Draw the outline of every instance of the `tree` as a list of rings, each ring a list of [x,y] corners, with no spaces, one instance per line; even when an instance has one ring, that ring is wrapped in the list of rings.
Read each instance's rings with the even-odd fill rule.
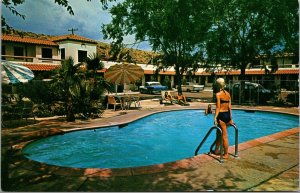
[[[104,66],[97,55],[93,55],[88,58],[86,63],[82,63],[74,64],[74,61],[71,57],[63,61],[61,67],[57,70],[52,82],[52,90],[59,98],[64,103],[65,109],[65,113],[67,116],[67,121],[75,121],[75,114],[79,114],[87,118],[93,113],[99,114],[102,110],[100,104],[102,95],[105,90],[109,90],[111,86],[103,77],[97,76],[97,70],[101,70]]]
[[[78,98],[78,91],[80,86],[83,85],[82,81],[86,80],[85,79],[84,75],[80,69],[82,63],[76,64],[74,66],[74,61],[71,57],[63,61],[61,67],[57,69],[56,74],[53,79],[52,88],[57,94],[64,103],[67,120],[68,122],[75,121],[75,98]]]
[[[99,76],[97,71],[102,69],[104,68],[104,64],[101,62],[100,57],[98,54],[92,54],[94,55],[90,55],[86,60],[86,70],[85,75],[86,73],[86,78],[91,82],[92,86],[92,88],[90,92],[89,91],[90,99],[93,100],[98,100],[104,91],[108,91],[111,92],[112,84],[107,81],[101,76]]]
[[[207,59],[209,63],[214,65],[221,64],[223,68],[240,69],[241,71],[240,80],[245,80],[245,72],[246,68],[255,65],[265,63],[260,63],[259,56],[266,56],[271,59],[276,54],[285,51],[291,51],[294,53],[298,53],[298,39],[299,35],[298,28],[298,7],[296,1],[280,0],[275,1],[271,0],[262,1],[256,0],[236,0],[232,1],[222,0],[214,0],[214,5],[219,8],[215,12],[214,23],[210,30],[206,44]],[[242,85],[241,99],[243,100],[244,96],[243,91],[244,86]],[[271,63],[276,67],[276,62]]]
[[[293,63],[299,63],[299,8],[298,1],[292,0],[293,1],[287,0],[279,0],[281,1],[270,2],[273,11],[270,12],[271,18],[275,18],[273,23],[275,30],[276,35],[280,37],[280,41],[283,48],[282,51],[288,53],[293,53]]]
[[[153,59],[153,63],[163,68],[174,67],[176,72],[176,77],[178,86],[178,92],[181,92],[181,81],[183,73],[188,71],[190,68],[194,69],[198,66],[195,61],[200,43],[204,41],[206,33],[210,26],[210,14],[206,11],[211,3],[205,0],[163,0],[126,0],[114,6],[109,10],[112,15],[112,20],[110,24],[104,25],[101,27],[106,39],[113,39],[114,45],[118,45],[122,44],[124,36],[129,35],[134,35],[136,42],[148,41],[152,47],[153,50],[162,53],[159,57]],[[119,48],[121,46],[114,46]]]

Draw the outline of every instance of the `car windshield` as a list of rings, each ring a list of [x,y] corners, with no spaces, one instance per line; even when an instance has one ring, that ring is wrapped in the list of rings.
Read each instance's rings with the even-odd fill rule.
[[[262,85],[258,85],[258,89],[261,90],[265,89],[264,88]]]
[[[160,85],[160,83],[151,83],[151,85]]]
[[[262,85],[254,83],[245,83],[245,89],[249,89],[250,88],[251,89],[256,88],[260,90],[266,89],[262,86]],[[241,83],[236,83],[231,87],[235,88],[239,88]]]

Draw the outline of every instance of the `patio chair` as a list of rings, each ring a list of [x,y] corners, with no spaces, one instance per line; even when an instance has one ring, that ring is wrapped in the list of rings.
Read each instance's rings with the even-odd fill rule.
[[[20,101],[20,102],[14,105],[13,108],[13,113],[12,111],[11,116],[15,118],[19,118],[21,121],[24,117],[25,118],[27,122],[27,120],[29,117],[33,117],[35,121],[35,119],[34,106],[32,102],[30,101]]]
[[[140,96],[138,95],[136,96],[132,96],[132,101],[134,104],[136,108],[141,108],[140,100]]]
[[[130,109],[130,108],[132,101],[132,97],[129,95],[127,95],[125,94],[122,99],[123,107],[125,109]]]
[[[108,110],[109,105],[113,105],[114,107],[114,112],[116,110],[116,106],[118,106],[119,105],[123,111],[123,105],[121,101],[119,100],[118,102],[115,97],[111,95],[106,96],[108,97],[107,106],[106,110],[107,108]]]
[[[35,121],[35,115],[33,110],[34,106],[32,102],[26,101],[24,101],[23,104],[23,106],[20,117],[21,121],[24,117],[25,118],[27,122],[27,118],[32,117],[33,117]]]

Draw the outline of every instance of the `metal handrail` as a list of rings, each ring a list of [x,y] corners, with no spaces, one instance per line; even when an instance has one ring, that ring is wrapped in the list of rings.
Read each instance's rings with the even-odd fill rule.
[[[235,130],[235,152],[234,157],[238,157],[238,129],[236,125],[235,124],[231,124],[231,125]],[[217,139],[216,139],[213,144],[212,144],[210,148],[210,152],[214,151],[213,150],[214,145],[216,144]]]
[[[231,124],[231,126],[233,126],[235,130],[235,155],[233,156],[238,157],[238,129],[236,125],[235,124]]]
[[[220,131],[220,132],[222,136],[222,131],[219,127],[215,125],[216,126],[211,127],[210,129],[204,138],[198,146],[195,152],[195,157],[198,153],[198,152],[212,131],[212,130],[216,129]],[[232,128],[233,126],[235,130],[235,152],[234,157],[238,157],[238,129],[236,125],[235,124],[231,124]],[[220,154],[220,160],[218,161],[223,162],[223,138],[221,137]],[[216,144],[217,138],[213,143],[210,148],[210,152],[212,152],[213,146]]]
[[[204,138],[198,146],[195,152],[195,157],[198,153],[198,152],[208,137],[213,130],[216,129],[220,131],[220,132],[222,136],[222,131],[218,126],[214,125],[214,126],[210,128],[210,129]],[[220,160],[218,161],[223,162],[223,138],[221,137],[220,153]]]

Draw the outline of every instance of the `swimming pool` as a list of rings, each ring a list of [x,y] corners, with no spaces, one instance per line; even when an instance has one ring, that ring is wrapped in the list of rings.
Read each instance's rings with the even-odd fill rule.
[[[82,168],[122,168],[139,166],[143,166],[180,160],[185,158],[192,157],[196,148],[207,132],[213,124],[213,115],[204,116],[204,110],[182,110],[176,111],[158,113],[133,122],[124,127],[113,127],[88,130],[83,130],[49,137],[38,140],[27,145],[23,150],[24,155],[28,158],[36,161],[59,166]],[[239,129],[239,142],[243,142],[298,126],[299,122],[298,116],[274,113],[262,112],[249,113],[242,110],[234,110],[233,113],[234,120]],[[209,152],[209,148],[216,136],[212,135],[208,139],[199,153]],[[229,127],[228,132],[230,145],[234,145],[234,129]]]

